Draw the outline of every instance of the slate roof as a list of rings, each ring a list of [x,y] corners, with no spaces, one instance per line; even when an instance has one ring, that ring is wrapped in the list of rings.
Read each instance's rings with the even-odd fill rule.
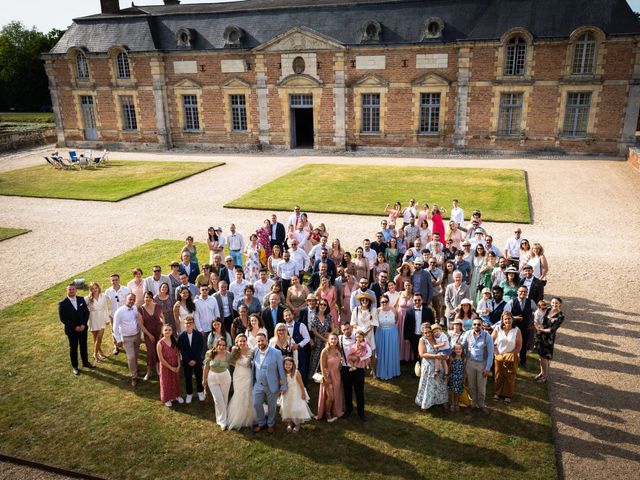
[[[360,45],[360,30],[367,20],[377,20],[382,26],[381,45],[420,44],[420,33],[423,22],[429,17],[440,17],[445,25],[442,41],[447,42],[499,39],[506,31],[514,27],[524,27],[536,38],[566,38],[578,27],[588,25],[600,27],[608,36],[640,34],[640,23],[625,0],[337,0],[246,0],[226,3],[138,6],[124,9],[116,15],[100,14],[74,19],[74,23],[50,53],[63,55],[71,46],[84,46],[90,52],[106,52],[112,45],[125,45],[132,52],[181,50],[176,46],[175,35],[181,26],[196,31],[192,50],[225,49],[223,33],[227,26],[236,25],[245,31],[242,48],[252,48],[297,26],[305,26],[347,45]]]

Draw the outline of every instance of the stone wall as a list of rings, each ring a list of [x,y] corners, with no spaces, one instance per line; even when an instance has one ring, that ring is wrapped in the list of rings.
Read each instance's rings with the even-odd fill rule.
[[[11,133],[0,133],[0,152],[11,150],[48,144],[56,142],[56,136],[55,129],[51,128],[48,128],[35,131]]]

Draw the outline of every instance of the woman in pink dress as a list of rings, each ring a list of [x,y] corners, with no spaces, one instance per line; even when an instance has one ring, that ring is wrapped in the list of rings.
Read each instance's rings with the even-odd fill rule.
[[[320,360],[321,371],[323,378],[319,391],[317,416],[314,419],[319,420],[326,416],[328,422],[333,422],[343,415],[343,406],[341,376],[341,355],[338,345],[338,337],[334,332],[329,335],[328,341],[321,353]]]
[[[171,407],[173,400],[177,400],[181,405],[184,401],[180,395],[179,379],[180,365],[180,355],[177,344],[173,336],[173,328],[169,325],[164,325],[162,332],[163,338],[158,342],[156,351],[160,362],[160,396],[161,400],[166,406]]]
[[[400,361],[409,361],[414,357],[411,349],[411,345],[409,341],[404,339],[404,318],[408,307],[413,306],[413,290],[411,281],[405,281],[403,286],[404,290],[401,292],[396,301],[395,306],[397,310],[397,326],[399,331],[400,345]]]
[[[351,316],[350,301],[351,295],[354,290],[358,289],[358,285],[354,278],[352,269],[348,268],[345,270],[346,280],[342,283],[341,292],[342,301],[341,303],[340,318],[340,322],[350,322]]]
[[[432,211],[432,235],[438,233],[440,236],[441,242],[445,242],[445,228],[442,217],[442,213],[447,213],[447,211],[444,207],[440,207],[434,203]]]
[[[154,302],[154,297],[152,292],[148,291],[144,294],[144,304],[138,308],[143,320],[143,324],[146,330],[150,335],[145,334],[144,337],[147,353],[147,370],[144,379],[146,381],[150,379],[153,369],[159,374],[159,360],[156,351],[156,347],[159,341],[162,337],[162,329],[164,322],[162,306]]]
[[[316,295],[327,301],[333,321],[332,328],[338,328],[339,324],[338,314],[336,306],[337,300],[337,295],[335,286],[331,285],[329,276],[321,276],[320,285],[316,291]]]

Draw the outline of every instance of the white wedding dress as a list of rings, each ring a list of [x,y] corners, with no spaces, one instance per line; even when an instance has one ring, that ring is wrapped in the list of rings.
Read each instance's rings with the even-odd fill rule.
[[[233,383],[234,393],[228,405],[228,410],[227,427],[229,430],[253,426],[256,421],[256,414],[253,406],[252,393],[252,362],[251,355],[246,356],[241,356],[236,362],[233,377]]]

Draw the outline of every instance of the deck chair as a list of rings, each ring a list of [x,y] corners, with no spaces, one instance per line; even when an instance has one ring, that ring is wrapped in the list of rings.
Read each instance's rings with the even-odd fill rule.
[[[62,168],[60,164],[46,156],[44,156],[44,158],[48,164],[50,166],[55,169],[60,169]]]
[[[70,169],[75,168],[75,165],[67,162],[63,157],[58,154],[58,152],[54,152],[51,157],[53,161],[54,161],[60,165],[62,169]]]
[[[76,152],[74,151],[69,151],[69,156],[72,163],[74,163],[78,162],[78,156]]]
[[[107,157],[109,152],[105,149],[101,154],[93,159],[93,164],[94,166],[103,165],[107,163],[108,162],[108,158]]]
[[[88,150],[85,150],[83,155],[87,160],[90,164],[93,159],[93,151],[90,149],[86,149]]]

